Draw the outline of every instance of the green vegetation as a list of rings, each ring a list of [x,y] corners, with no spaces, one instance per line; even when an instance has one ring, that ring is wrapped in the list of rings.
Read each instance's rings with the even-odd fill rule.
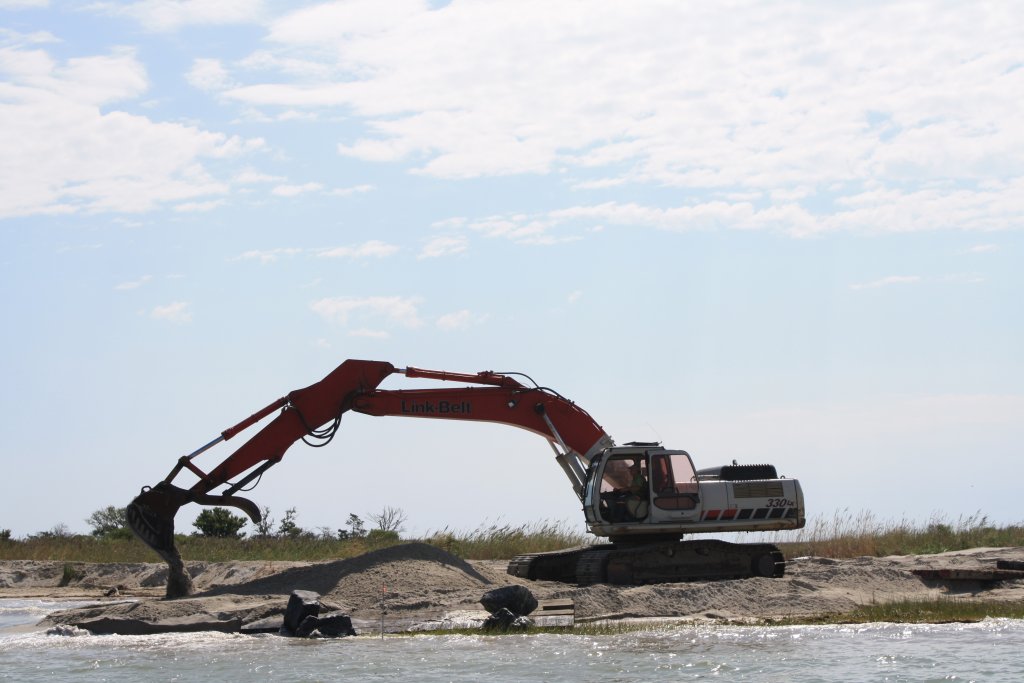
[[[85,521],[92,529],[92,535],[97,536],[106,536],[109,534],[116,534],[127,530],[127,523],[126,508],[111,505],[93,512]]]
[[[73,565],[69,563],[64,563],[62,575],[59,586],[63,587],[69,585],[73,582],[80,580],[85,575]]]
[[[880,604],[863,605],[848,613],[828,615],[816,618],[799,618],[773,623],[782,624],[833,624],[883,622],[904,623],[952,623],[975,622],[988,618],[1001,618],[1024,619],[1024,603],[1016,602],[976,601],[961,600],[953,598],[941,598],[932,600],[909,600]]]
[[[471,559],[509,559],[519,554],[552,551],[591,543],[595,538],[562,523],[544,521],[517,526],[507,525],[481,526],[471,531],[454,531],[447,528],[430,534],[423,540],[462,558]]]
[[[401,539],[397,530],[376,528],[366,531],[359,517],[350,514],[346,529],[339,529],[336,535],[327,527],[315,533],[286,524],[277,535],[242,538],[223,537],[201,534],[176,536],[176,544],[185,559],[197,561],[262,560],[267,561],[318,561],[353,557],[369,551],[416,540],[434,545],[463,558],[478,559],[506,559],[521,553],[553,550],[585,544],[590,538],[561,524],[544,522],[518,526],[511,525],[482,527],[466,532],[446,530],[432,533],[423,539]],[[0,543],[0,560],[45,560],[67,562],[159,562],[159,558],[147,547],[133,538],[110,533],[101,536],[60,534],[53,531]],[[294,523],[294,516],[286,514],[285,519]]]
[[[869,512],[854,514],[842,510],[830,519],[820,519],[799,531],[780,533],[772,539],[788,557],[809,556],[844,558],[863,556],[913,555],[930,554],[980,547],[1008,547],[1024,545],[1024,525],[997,526],[990,524],[986,516],[979,513],[966,517],[962,516],[953,522],[936,516],[923,525],[903,520],[896,522],[879,520]]]
[[[228,509],[220,507],[204,508],[192,525],[204,536],[218,538],[241,538],[240,529],[248,523],[246,518],[231,513]]]
[[[367,530],[361,518],[350,513],[344,528],[334,530],[325,527],[314,533],[297,526],[295,508],[287,510],[275,534],[270,534],[270,510],[264,509],[264,527],[248,538],[217,537],[209,534],[177,535],[176,542],[185,559],[201,561],[259,560],[316,561],[352,557],[368,551],[410,541],[426,542],[466,559],[507,559],[519,554],[561,549],[591,543],[594,538],[564,523],[545,521],[521,525],[483,525],[468,531],[445,529],[428,533],[423,539],[400,538],[398,529],[406,520],[403,512],[390,508],[370,517],[379,528]],[[1024,545],[1024,525],[994,526],[980,513],[951,522],[936,517],[923,524],[879,521],[869,513],[850,515],[844,512],[836,514],[831,520],[819,521],[802,530],[771,535],[769,540],[778,544],[789,558],[808,555],[836,558],[906,554],[927,554],[985,546],[1003,547]],[[101,524],[107,517],[96,515],[93,535],[72,535],[64,524],[19,540],[0,530],[0,559],[48,560],[66,562],[158,562],[156,555],[122,528]]]

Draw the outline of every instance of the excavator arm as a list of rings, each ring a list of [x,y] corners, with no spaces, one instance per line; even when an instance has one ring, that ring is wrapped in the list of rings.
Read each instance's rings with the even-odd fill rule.
[[[174,519],[179,508],[188,503],[234,507],[243,511],[256,523],[261,519],[258,505],[235,494],[258,481],[265,471],[281,460],[289,448],[300,439],[314,446],[325,445],[335,434],[343,414],[349,410],[373,416],[393,416],[497,422],[529,430],[547,439],[578,497],[582,498],[586,467],[594,455],[615,444],[586,411],[548,388],[524,385],[506,373],[486,372],[467,374],[397,367],[382,361],[347,360],[319,382],[286,395],[223,432],[217,438],[179,459],[167,477],[153,487],[146,487],[127,507],[128,524],[135,534],[168,562],[173,573],[168,585],[168,598],[191,594],[191,584],[174,543]],[[273,420],[207,473],[196,464],[196,457],[276,412],[281,411]],[[388,376],[398,373],[410,377],[470,383],[480,386],[402,390],[382,390],[377,388]],[[186,469],[199,479],[188,489],[171,483]],[[219,494],[211,493],[215,488],[227,485]]]

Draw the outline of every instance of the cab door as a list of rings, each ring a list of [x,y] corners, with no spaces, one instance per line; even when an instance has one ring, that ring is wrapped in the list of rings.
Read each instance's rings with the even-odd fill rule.
[[[649,469],[651,488],[651,501],[650,518],[652,522],[667,521],[687,521],[699,519],[701,508],[701,490],[692,461],[686,451],[662,451],[650,453]]]

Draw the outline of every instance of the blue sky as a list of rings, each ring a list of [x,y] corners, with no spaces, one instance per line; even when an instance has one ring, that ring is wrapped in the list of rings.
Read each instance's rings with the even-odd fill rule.
[[[462,372],[521,371],[583,405],[617,441],[654,440],[691,452],[699,468],[732,461],[771,463],[803,483],[811,516],[856,515],[922,521],[983,513],[999,523],[1018,522],[1024,415],[1021,240],[1024,212],[1023,3],[595,2],[356,0],[329,3],[0,0],[0,294],[6,319],[0,355],[3,378],[0,525],[20,536],[62,524],[85,532],[87,515],[163,478],[175,460],[281,395],[316,381],[348,357]],[[279,517],[292,506],[304,528],[340,527],[348,516],[397,506],[408,514],[407,532],[548,520],[583,526],[578,504],[542,439],[507,427],[349,415],[328,449],[294,448],[251,496]],[[201,463],[210,467],[231,452],[231,441]],[[186,508],[178,522],[185,531],[199,509]],[[421,386],[396,376],[384,388]]]

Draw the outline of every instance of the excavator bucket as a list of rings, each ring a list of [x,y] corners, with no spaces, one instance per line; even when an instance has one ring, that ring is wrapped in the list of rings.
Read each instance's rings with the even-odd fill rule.
[[[174,550],[174,519],[178,511],[183,505],[193,502],[203,505],[235,507],[246,513],[255,524],[261,520],[261,514],[257,505],[248,499],[236,496],[203,494],[180,488],[166,482],[162,482],[153,487],[144,487],[141,493],[127,506],[126,513],[128,525],[138,538],[161,555]]]
[[[126,514],[128,525],[138,538],[159,554],[163,555],[174,550],[174,519],[180,507],[191,501],[187,490],[163,482],[154,487],[144,487],[142,491],[126,508]]]
[[[142,491],[125,509],[128,525],[135,535],[164,559],[169,567],[167,598],[184,597],[193,593],[193,584],[174,541],[174,519],[180,507],[191,502],[207,505],[228,505],[242,510],[256,523],[260,522],[261,516],[258,506],[250,500],[241,497],[213,495],[197,493],[174,486],[163,481],[154,487],[144,487]]]

